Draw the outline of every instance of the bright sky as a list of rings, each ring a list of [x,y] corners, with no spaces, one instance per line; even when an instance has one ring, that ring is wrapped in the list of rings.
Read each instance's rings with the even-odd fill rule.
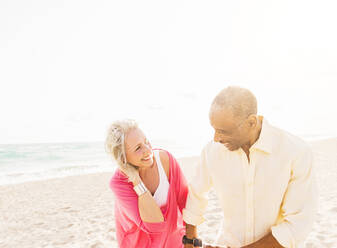
[[[207,113],[211,100],[219,90],[231,83],[250,88],[258,97],[261,114],[265,115],[271,122],[299,135],[337,135],[337,63],[336,0],[321,0],[199,1],[142,1],[134,0],[122,1],[100,0],[93,1],[73,0],[56,1],[34,0],[0,0],[0,143],[62,142],[67,141],[90,141],[103,140],[107,126],[113,120],[126,117],[136,118],[151,135],[156,138],[189,139],[209,136],[209,127]]]

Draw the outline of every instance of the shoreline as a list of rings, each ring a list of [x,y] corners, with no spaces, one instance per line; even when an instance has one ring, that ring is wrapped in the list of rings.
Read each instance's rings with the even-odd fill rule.
[[[9,183],[0,183],[0,187],[4,187],[9,186],[23,184],[27,183],[40,182],[47,181],[55,179],[61,179],[71,177],[83,176],[87,175],[104,174],[108,173],[112,174],[114,171],[116,167],[111,166],[111,170],[95,171],[91,172],[89,171],[83,171],[80,173],[65,175],[52,175],[34,179],[28,179],[17,182]],[[177,162],[183,161],[183,163],[189,163],[189,161],[194,160],[198,158],[198,156],[189,156],[187,157],[175,158],[179,161]],[[16,175],[25,176],[25,173],[13,173],[13,175]],[[77,167],[73,167],[79,170],[81,170],[81,167],[76,168]],[[39,174],[41,173],[37,173],[35,174]]]
[[[13,172],[6,175],[0,175],[0,187],[5,186],[14,185],[31,182],[65,178],[75,176],[88,175],[100,173],[113,173],[115,168],[112,162],[110,167],[107,162],[110,160],[106,160],[101,163],[105,165],[94,165],[72,166],[66,166],[55,168],[50,168],[49,170],[32,172],[28,173],[22,172]],[[303,139],[314,148],[318,146],[323,145],[326,143],[334,142],[334,140],[337,140],[337,137],[328,137],[330,138],[307,140]],[[171,152],[175,156],[178,161],[189,161],[195,159],[200,155],[176,156],[170,151],[169,147],[167,150]],[[1,177],[6,178],[8,179],[1,179]],[[18,177],[22,177],[19,180]],[[95,143],[100,143],[98,142],[92,142]],[[4,183],[1,181],[6,181]],[[320,150],[319,148],[316,149]],[[336,149],[337,152],[337,146]]]

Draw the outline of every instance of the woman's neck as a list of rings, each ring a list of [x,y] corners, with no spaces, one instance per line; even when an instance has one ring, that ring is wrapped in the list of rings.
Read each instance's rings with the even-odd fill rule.
[[[139,168],[139,174],[142,180],[144,180],[146,178],[149,173],[150,175],[152,171],[155,167],[156,169],[156,161],[154,160],[153,164],[149,167],[145,167]]]

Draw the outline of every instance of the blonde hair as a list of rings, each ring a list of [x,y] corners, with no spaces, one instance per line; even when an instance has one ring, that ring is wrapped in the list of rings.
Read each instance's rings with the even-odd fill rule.
[[[138,124],[134,120],[128,119],[119,120],[112,123],[108,129],[107,136],[105,142],[105,148],[107,153],[111,155],[117,163],[119,169],[123,172],[129,177],[129,181],[134,181],[134,173],[135,169],[138,170],[138,168],[134,166],[127,162],[125,148],[125,137],[130,130],[138,128]]]

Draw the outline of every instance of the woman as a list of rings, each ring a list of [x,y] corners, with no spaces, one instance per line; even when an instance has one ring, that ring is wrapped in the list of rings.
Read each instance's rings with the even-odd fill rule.
[[[117,162],[118,167],[110,182],[110,186],[115,196],[115,212],[117,240],[120,248],[183,248],[182,239],[185,233],[185,230],[182,218],[182,211],[185,205],[188,192],[187,183],[184,177],[177,161],[169,152],[162,150],[153,150],[144,133],[140,130],[135,122],[131,120],[115,121],[109,129],[106,141],[106,147],[107,151]]]

